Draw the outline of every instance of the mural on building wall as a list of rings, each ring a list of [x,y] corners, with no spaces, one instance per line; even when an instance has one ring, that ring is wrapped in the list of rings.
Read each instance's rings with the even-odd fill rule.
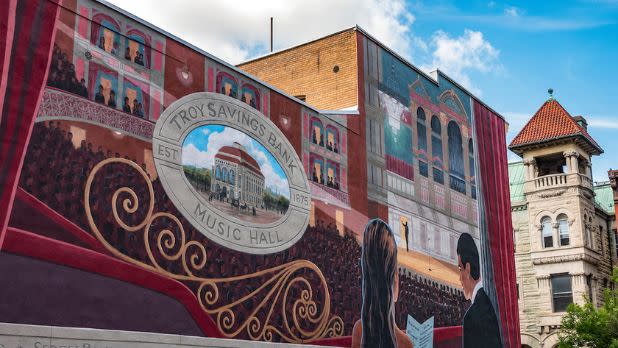
[[[421,329],[420,322],[437,345],[498,346],[501,338],[491,284],[484,283],[487,267],[476,193],[477,165],[470,96],[447,80],[434,83],[374,44],[365,70],[375,72],[367,81],[369,112],[319,111],[278,92],[229,65],[201,54],[200,67],[177,64],[181,69],[165,73],[165,60],[183,58],[168,48],[180,45],[150,28],[96,2],[77,0],[74,8],[62,8],[61,24],[73,30],[70,43],[59,40],[53,46],[48,78],[25,157],[11,226],[18,230],[7,248],[26,257],[10,261],[55,277],[58,281],[38,295],[66,294],[68,281],[81,289],[73,294],[65,322],[43,314],[41,324],[63,326],[88,321],[89,327],[279,342],[372,346],[379,341],[418,346],[412,331]],[[91,282],[78,282],[60,275],[73,267],[98,278]],[[28,317],[12,307],[0,314],[0,321],[29,322]],[[138,302],[134,313],[125,313],[130,307],[118,293]],[[364,172],[365,165],[378,180],[370,186]],[[369,307],[384,304],[381,321]],[[18,278],[11,285],[32,294]],[[37,313],[51,313],[55,307],[40,307]],[[164,110],[163,94],[173,97]],[[151,319],[133,321],[139,313]],[[35,267],[34,259],[48,268]],[[181,93],[187,85],[196,90]],[[54,250],[54,256],[40,252]]]
[[[500,333],[496,316],[497,309],[485,294],[496,297],[493,284],[483,284],[478,246],[482,240],[478,223],[478,209],[474,144],[472,127],[471,97],[446,78],[434,81],[366,39],[367,58],[366,83],[368,110],[380,110],[379,114],[368,114],[371,136],[375,138],[384,137],[384,163],[369,161],[368,167],[383,167],[387,180],[381,185],[386,191],[389,227],[393,232],[395,242],[399,249],[401,266],[429,276],[463,290],[464,297],[474,305],[460,318],[464,327],[464,346],[500,346]],[[405,313],[411,315],[415,322],[422,322],[426,319],[414,313]],[[383,120],[383,133],[372,124]],[[380,191],[373,191],[371,185],[370,194],[381,195]],[[467,256],[462,255],[462,245]]]

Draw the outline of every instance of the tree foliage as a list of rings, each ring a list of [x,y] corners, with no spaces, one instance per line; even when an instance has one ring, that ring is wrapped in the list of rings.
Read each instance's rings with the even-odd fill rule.
[[[583,305],[574,304],[570,304],[567,309],[567,313],[563,318],[561,324],[561,330],[559,334],[559,348],[572,347],[609,348],[618,348],[618,290],[615,285],[618,284],[618,268],[614,268],[614,270],[610,287],[605,289],[603,294],[604,302],[602,306],[598,308],[587,297]]]
[[[211,174],[209,169],[205,168],[198,168],[194,166],[183,165],[183,169],[185,174],[187,178],[193,185],[198,191],[205,192],[210,191],[211,178]]]

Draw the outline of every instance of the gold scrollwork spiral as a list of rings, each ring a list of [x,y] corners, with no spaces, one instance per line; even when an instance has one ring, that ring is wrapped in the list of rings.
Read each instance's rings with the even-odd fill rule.
[[[310,342],[320,338],[342,336],[344,327],[342,319],[338,316],[331,316],[330,295],[327,283],[320,269],[309,260],[297,260],[253,273],[225,278],[209,278],[196,275],[208,264],[207,252],[205,246],[197,241],[188,239],[181,221],[175,215],[165,212],[154,212],[155,198],[153,186],[146,172],[134,162],[121,158],[111,158],[99,162],[91,171],[85,186],[84,203],[86,216],[92,232],[107,250],[120,259],[179,281],[194,284],[195,294],[203,310],[214,318],[218,328],[224,337],[233,338],[245,335],[253,340],[273,341],[277,335],[283,341],[295,343]],[[121,206],[125,214],[135,214],[140,208],[139,198],[134,189],[127,187],[121,187],[112,194],[111,203],[113,218],[118,225],[129,233],[143,232],[143,242],[147,258],[144,262],[126,254],[109,242],[96,224],[91,204],[91,193],[95,177],[103,167],[113,163],[127,165],[140,174],[146,185],[149,197],[145,216],[141,222],[132,226],[122,219],[118,209],[119,200],[122,196]],[[239,284],[258,285],[243,296],[228,303],[222,303],[221,290]],[[157,219],[165,219],[177,227],[177,233],[167,227],[155,232],[153,226]],[[304,276],[312,272],[323,292],[320,301],[316,302],[317,296],[311,282]],[[180,267],[171,271],[160,264],[152,250],[155,249],[165,262],[180,262]],[[248,310],[249,314],[240,319],[235,310],[248,302],[252,304]]]

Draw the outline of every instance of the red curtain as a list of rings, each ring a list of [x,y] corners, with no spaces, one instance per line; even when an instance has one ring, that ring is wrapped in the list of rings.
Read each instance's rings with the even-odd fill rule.
[[[22,164],[43,89],[46,81],[51,51],[53,45],[55,32],[54,28],[59,10],[58,0],[36,0],[28,1],[6,0],[0,2],[0,84],[0,249],[4,238]]]
[[[491,256],[494,282],[504,347],[520,347],[519,323],[513,241],[511,211],[508,176],[506,145],[506,123],[503,119],[483,105],[474,100],[474,114],[480,173],[476,176],[480,181],[483,205],[484,223],[485,228],[481,232],[486,234]]]

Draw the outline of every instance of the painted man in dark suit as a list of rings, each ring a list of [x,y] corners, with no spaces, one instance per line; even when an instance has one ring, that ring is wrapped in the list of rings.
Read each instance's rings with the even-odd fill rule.
[[[487,294],[484,291],[480,275],[480,263],[478,250],[474,241],[470,234],[464,232],[460,237],[457,244],[458,264],[460,275],[460,279],[463,289],[464,297],[473,302],[463,318],[463,348],[484,347],[502,347],[498,323],[494,309]]]

